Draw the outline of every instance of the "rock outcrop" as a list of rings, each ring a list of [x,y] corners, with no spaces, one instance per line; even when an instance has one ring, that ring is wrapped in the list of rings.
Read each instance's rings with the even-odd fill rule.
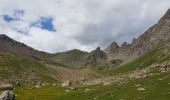
[[[106,62],[107,57],[105,53],[106,52],[103,52],[100,48],[99,46],[97,49],[91,52],[87,55],[86,56],[86,61],[85,65],[86,67],[91,66],[96,67],[97,65],[100,66],[105,66],[105,64],[107,61]]]
[[[13,89],[13,85],[8,83],[4,84],[5,83],[1,83],[0,86],[0,90],[12,90]]]
[[[72,82],[71,84],[71,81],[67,80],[69,81],[65,81],[60,85],[63,87],[67,87],[71,86]]]
[[[0,100],[14,100],[15,96],[13,92],[14,91],[8,90],[5,91],[0,94]]]
[[[113,59],[121,59],[125,62],[127,62],[131,61],[136,58],[142,55],[152,49],[156,47],[162,43],[168,41],[170,38],[170,8],[163,17],[159,20],[157,24],[156,24],[150,28],[143,34],[137,39],[134,39],[132,43],[131,44],[123,43],[124,44],[120,47],[114,42],[105,49],[107,50],[105,50],[108,57],[108,58]]]
[[[14,100],[15,96],[14,92],[12,91],[13,89],[13,85],[8,83],[4,84],[6,83],[0,83],[0,91],[4,91],[0,93],[0,100]]]

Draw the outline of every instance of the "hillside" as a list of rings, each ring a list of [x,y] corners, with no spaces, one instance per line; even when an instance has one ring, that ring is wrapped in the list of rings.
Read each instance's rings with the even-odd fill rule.
[[[44,87],[40,89],[33,89],[29,90],[28,88],[22,87],[17,87],[15,90],[16,93],[19,94],[17,98],[19,100],[24,98],[24,100],[26,95],[28,100],[37,96],[38,100],[45,99],[55,100],[56,99],[63,100],[67,100],[68,98],[71,100],[88,100],[86,99],[94,100],[92,99],[101,100],[119,100],[123,99],[132,100],[156,100],[154,99],[163,100],[169,100],[170,97],[169,92],[169,87],[168,89],[170,82],[169,80],[170,76],[170,41],[167,41],[161,45],[158,46],[154,49],[148,52],[142,56],[135,60],[129,63],[119,67],[109,70],[104,71],[102,74],[109,74],[109,76],[91,80],[87,82],[82,83],[87,85],[79,86],[75,89],[56,87],[50,86],[52,87]],[[24,91],[19,91],[20,89],[24,89]],[[36,91],[36,95],[35,93],[31,91]],[[49,92],[49,91],[53,91],[54,92]]]
[[[138,57],[151,50],[161,44],[161,43],[166,41],[170,39],[170,8],[161,19],[155,25],[150,28],[138,38],[133,40],[131,44],[126,43],[123,43],[121,47],[118,46],[116,42],[114,42],[106,48],[106,53],[110,60],[111,59],[121,59],[126,63],[133,60]]]
[[[101,64],[101,60],[103,62],[102,65],[104,68],[105,66],[104,62],[107,62],[107,58],[105,53],[99,48],[93,51],[88,53],[83,51],[81,51],[76,49],[64,52],[53,54],[48,53],[36,50],[22,43],[18,42],[3,34],[1,35],[0,36],[0,46],[1,44],[0,51],[2,53],[8,53],[17,55],[25,58],[34,60],[39,61],[43,61],[49,64],[55,65],[57,66],[61,66],[69,68],[78,68],[93,67],[91,68],[96,67]]]
[[[44,82],[42,83],[47,83],[47,84],[51,82],[55,82],[55,80],[49,77],[51,75],[48,72],[48,71],[45,66],[45,64],[32,60],[23,58],[20,56],[14,55],[7,53],[0,53],[0,81],[11,82],[14,84],[22,85],[27,86],[34,86],[38,84]]]

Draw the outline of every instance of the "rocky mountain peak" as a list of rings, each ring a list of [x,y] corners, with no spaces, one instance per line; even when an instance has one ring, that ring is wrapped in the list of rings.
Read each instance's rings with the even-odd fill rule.
[[[106,58],[106,54],[99,48],[101,47],[97,47],[96,50],[93,51],[89,54],[97,57]]]
[[[121,59],[126,62],[127,62],[131,61],[136,58],[151,50],[159,45],[163,42],[165,42],[169,40],[170,38],[170,9],[168,9],[168,10],[165,14],[156,24],[151,27],[136,39],[133,39],[132,44],[122,43],[124,44],[120,47],[114,42],[110,45],[107,47],[106,52],[107,56],[112,59]],[[128,58],[128,61],[127,60]]]
[[[12,39],[8,37],[8,36],[4,34],[0,34],[0,40],[12,40]]]
[[[118,44],[114,41],[115,42],[112,42],[110,46],[114,48],[119,48]]]
[[[97,46],[96,51],[101,51],[100,47],[98,47]]]
[[[170,19],[170,7],[162,18],[163,19]]]
[[[124,48],[128,47],[128,43],[126,42],[124,42],[121,47]]]
[[[106,55],[111,55],[116,52],[117,52],[119,48],[120,48],[116,42],[112,42],[106,49],[105,52],[108,54]]]

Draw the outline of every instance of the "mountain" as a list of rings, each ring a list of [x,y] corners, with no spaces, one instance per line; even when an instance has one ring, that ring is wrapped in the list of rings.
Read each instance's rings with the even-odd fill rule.
[[[129,44],[125,42],[120,46],[115,42],[111,43],[106,49],[105,52],[99,49],[98,47],[97,49],[93,51],[88,53],[88,52],[81,51],[76,49],[64,52],[53,54],[51,54],[44,52],[36,50],[22,43],[20,43],[12,39],[5,35],[0,35],[0,43],[1,47],[0,48],[0,52],[2,52],[14,54],[20,56],[38,61],[43,61],[49,64],[57,65],[70,68],[87,68],[85,67],[95,68],[99,67],[108,68],[118,65],[123,62],[126,63],[131,61],[136,58],[140,57],[140,56],[156,47],[162,43],[169,40],[170,36],[170,8],[163,17],[159,20],[157,24],[156,24],[150,28],[137,39],[134,39],[132,43],[130,44]]]
[[[119,47],[116,42],[111,43],[106,49],[105,51],[109,59],[122,59],[124,62],[125,63],[129,62],[138,57],[151,50],[159,45],[164,42],[168,41],[170,38],[170,9],[168,9],[168,10],[164,16],[153,26],[150,28],[137,39],[134,39],[132,43],[131,44],[123,43],[123,45]]]
[[[0,36],[0,53],[7,53],[12,54],[23,57],[24,58],[31,59],[37,61],[43,61],[49,64],[55,65],[57,66],[61,66],[69,68],[82,68],[89,67],[103,66],[105,65],[104,62],[107,62],[107,57],[105,53],[106,52],[104,52],[98,48],[95,50],[89,53],[82,51],[76,49],[64,52],[56,53],[57,54],[52,54],[36,50],[22,43],[18,42],[3,34],[1,35]]]
[[[89,52],[89,53],[75,49],[70,51],[59,53],[53,55],[48,58],[48,60],[50,60],[54,64],[56,63],[66,67],[73,68],[98,68],[102,66],[102,67],[106,67],[107,63],[107,57],[104,51],[101,50],[99,46],[97,49],[96,47],[96,50]]]
[[[18,42],[3,34],[1,34],[0,37],[0,52],[6,53],[10,53],[15,54],[20,56],[29,58],[37,60],[44,60],[45,56],[49,55],[48,53],[42,52],[34,49],[22,43]]]

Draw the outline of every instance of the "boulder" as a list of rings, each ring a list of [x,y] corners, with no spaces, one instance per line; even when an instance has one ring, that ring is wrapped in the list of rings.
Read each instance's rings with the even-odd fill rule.
[[[8,83],[6,84],[2,83],[1,85],[0,83],[0,90],[12,90],[13,89],[13,85]]]
[[[71,81],[66,81],[61,84],[63,88],[64,87],[67,87],[71,85]]]
[[[15,96],[15,94],[10,90],[9,90],[2,92],[0,95],[0,100],[14,100]]]
[[[140,91],[145,91],[146,89],[142,87],[138,87],[137,90]]]

